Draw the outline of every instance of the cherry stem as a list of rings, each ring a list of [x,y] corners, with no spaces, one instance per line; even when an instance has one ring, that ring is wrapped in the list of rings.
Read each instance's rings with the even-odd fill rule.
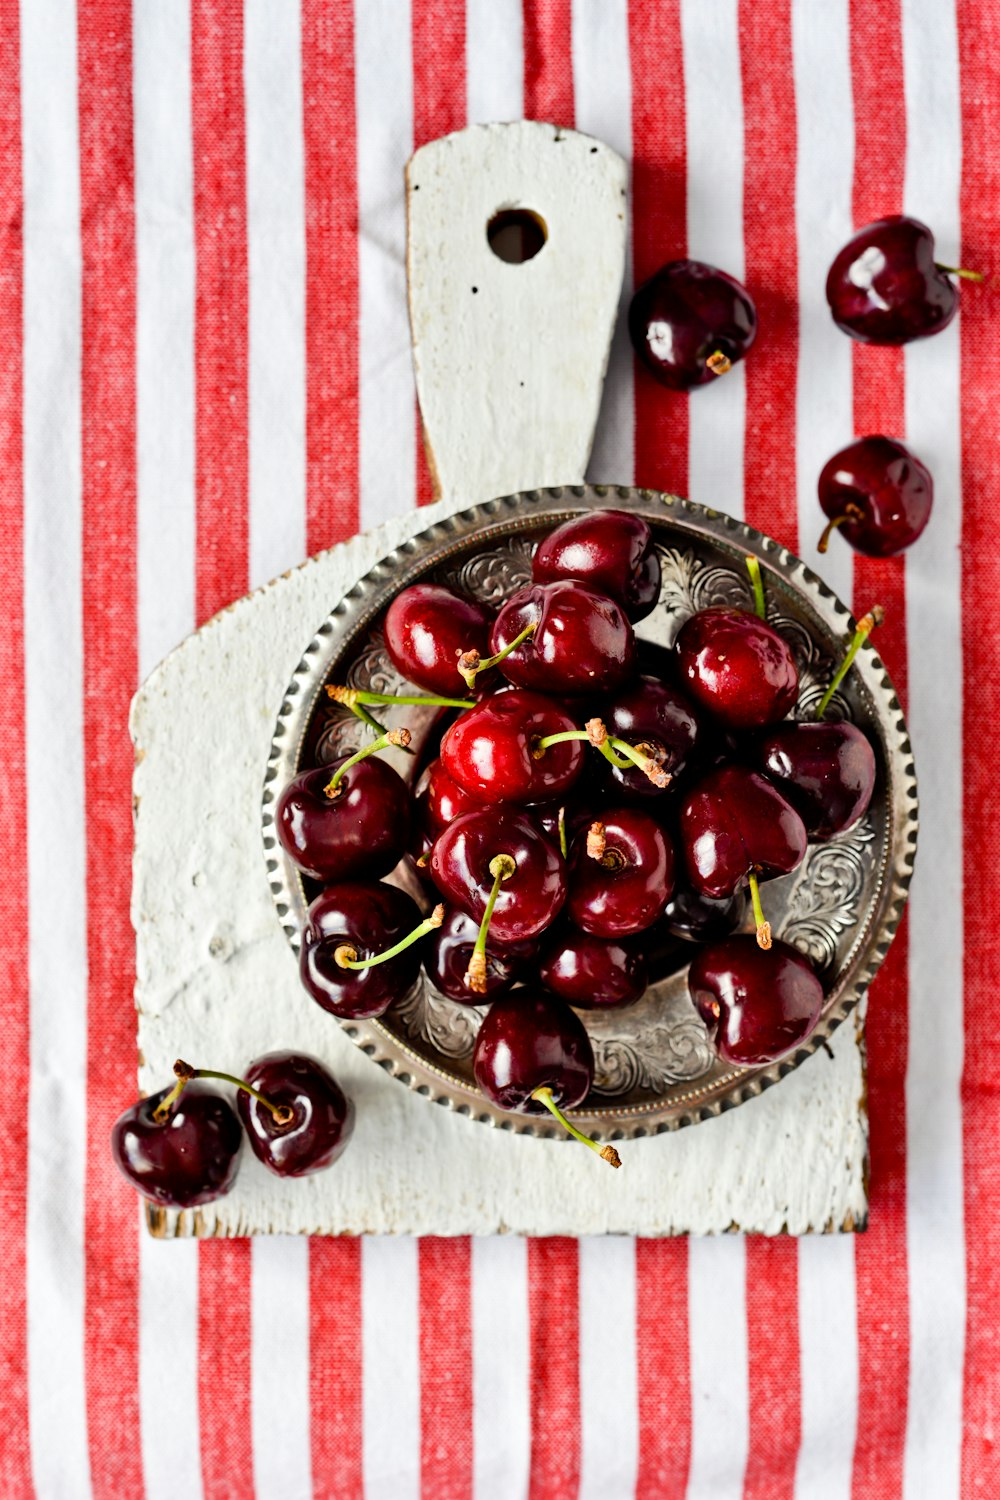
[[[385,735],[389,732],[383,725],[360,704],[350,704],[350,711],[360,720],[366,724],[378,735]],[[411,756],[416,752],[408,745],[403,747],[407,754]]]
[[[291,1106],[275,1104],[246,1081],[228,1073],[209,1069],[196,1069],[179,1058],[173,1066],[177,1081],[171,1092],[154,1111],[154,1119],[160,1123],[165,1122],[173,1105],[192,1079],[213,1079],[228,1083],[246,1093],[268,1110],[279,1126],[289,1125],[295,1116]]]
[[[745,559],[747,570],[751,580],[754,596],[754,609],[758,617],[766,622],[766,605],[764,589],[759,560],[753,556],[749,556]]]
[[[413,694],[409,695],[372,692],[339,685],[326,685],[326,693],[331,699],[353,710],[359,705],[366,705],[440,706],[464,709],[473,706],[469,699],[460,700],[442,696]]]
[[[964,268],[953,267],[939,263],[935,263],[937,270],[949,274],[977,283],[981,283],[986,279],[984,273],[982,273]]]
[[[881,606],[876,604],[858,623],[847,653],[821,700],[816,711],[817,720],[823,719],[834,694],[846,676],[860,648],[873,629],[884,621],[884,611]]]
[[[591,1149],[612,1166],[618,1169],[621,1165],[621,1159],[614,1147],[609,1144],[603,1147],[579,1130],[569,1121],[556,1104],[550,1087],[546,1086],[534,1090],[531,1097],[539,1102],[548,1110],[570,1135]]]
[[[537,621],[526,626],[506,647],[492,656],[482,660],[477,650],[472,649],[461,654],[458,660],[458,671],[471,691],[474,686],[477,675],[498,665],[524,642],[532,636],[537,628]]]
[[[564,805],[559,807],[558,818],[558,834],[560,851],[564,861],[568,856],[568,847],[566,825],[566,810]]]
[[[388,731],[378,737],[372,742],[358,751],[339,766],[324,789],[324,795],[332,801],[339,795],[340,782],[347,771],[356,764],[376,752],[391,747],[408,747],[411,738],[410,730],[403,728]]]
[[[493,878],[493,885],[486,905],[473,951],[465,977],[465,984],[475,993],[482,994],[486,992],[487,971],[486,948],[487,935],[501,885],[514,875],[516,868],[515,860],[508,854],[499,854],[490,861],[489,871]]]
[[[628,769],[633,765],[639,769],[658,787],[666,787],[672,778],[652,757],[617,737],[609,736],[602,720],[596,718],[589,720],[586,729],[565,731],[537,739],[533,744],[532,757],[540,760],[548,748],[555,745],[572,741],[585,741],[590,743],[613,765],[620,769]]]
[[[863,520],[862,508],[853,502],[848,502],[845,506],[844,512],[832,518],[824,529],[817,544],[817,551],[822,554],[827,553],[830,537],[836,529],[848,522]]]
[[[751,869],[748,873],[748,879],[756,927],[756,938],[759,947],[765,950],[770,949],[772,944],[771,928],[764,915],[760,897],[758,875],[755,869]]]
[[[718,376],[729,372],[732,367],[732,360],[721,350],[716,350],[706,360],[707,367],[714,375]]]
[[[340,968],[360,970],[388,961],[407,949],[431,931],[440,927],[444,921],[445,909],[444,904],[438,904],[433,910],[431,914],[406,936],[389,949],[366,959],[358,959],[357,951],[351,944],[345,943],[337,947],[334,953],[335,962]]]

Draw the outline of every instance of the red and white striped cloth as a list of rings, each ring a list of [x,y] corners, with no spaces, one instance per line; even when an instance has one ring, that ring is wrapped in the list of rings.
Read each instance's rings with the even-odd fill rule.
[[[1000,1311],[1000,1031],[1000,795],[992,737],[1000,720],[1000,549],[996,537],[1000,442],[996,284],[964,288],[961,326],[906,352],[855,348],[831,324],[822,293],[827,263],[855,224],[904,208],[933,224],[943,261],[995,272],[1000,197],[1000,8],[967,0],[348,0],[0,0],[0,689],[8,743],[0,760],[3,970],[0,1004],[3,1152],[0,1182],[0,1495],[5,1500],[272,1500],[626,1500],[887,1500],[1000,1494],[998,1315]],[[617,344],[591,476],[668,487],[742,515],[815,563],[817,470],[855,431],[905,434],[935,471],[938,499],[930,528],[904,560],[861,562],[835,541],[821,571],[858,612],[878,599],[889,611],[878,645],[907,704],[922,788],[921,853],[908,916],[870,998],[871,1213],[867,1235],[803,1240],[150,1242],[108,1156],[108,1127],[135,1090],[127,702],[141,676],[198,621],[300,558],[430,494],[416,423],[404,290],[402,165],[416,144],[467,123],[526,115],[595,132],[633,161],[633,276],[687,251],[745,279],[757,300],[763,332],[747,364],[689,402],[635,376],[625,343]]]

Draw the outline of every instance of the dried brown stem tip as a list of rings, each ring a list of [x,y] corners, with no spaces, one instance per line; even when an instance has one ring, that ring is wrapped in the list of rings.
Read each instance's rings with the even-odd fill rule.
[[[728,372],[732,366],[732,361],[721,351],[717,350],[707,358],[706,363],[709,370],[716,375],[721,375]]]
[[[607,741],[608,735],[606,727],[600,718],[594,717],[586,722],[585,729],[591,745],[599,749]]]
[[[348,944],[342,944],[335,949],[334,956],[334,960],[339,967],[346,968],[352,963],[357,962],[358,955],[356,949]]]
[[[174,1062],[173,1071],[177,1079],[182,1079],[189,1080],[195,1077],[196,1070],[188,1063],[180,1059]]]
[[[652,757],[644,756],[641,767],[647,777],[653,784],[662,789],[668,786],[672,778]]]
[[[588,829],[586,840],[586,853],[589,858],[599,861],[603,859],[606,849],[606,831],[604,823],[595,820]]]
[[[407,747],[411,741],[411,732],[405,727],[387,731],[385,738],[388,742],[395,746],[403,748]]]
[[[272,1116],[275,1122],[278,1126],[284,1126],[292,1123],[294,1116],[294,1111],[291,1106],[285,1105],[276,1105],[272,1112]]]
[[[465,975],[465,984],[473,992],[481,995],[486,993],[487,981],[487,959],[485,953],[474,950]]]
[[[758,945],[761,949],[766,950],[770,949],[772,945],[772,937],[770,925],[766,920],[757,926],[756,933],[756,937]]]
[[[458,671],[470,689],[474,686],[481,659],[481,655],[479,651],[473,648],[460,654],[457,663]]]
[[[614,1147],[609,1144],[604,1147],[600,1153],[601,1158],[610,1164],[613,1168],[620,1168],[622,1164],[620,1157]]]
[[[325,691],[330,699],[351,709],[358,701],[358,690],[350,687],[339,685],[327,685]]]
[[[884,623],[885,612],[882,606],[877,604],[858,622],[857,629],[858,633],[870,634],[872,630]]]
[[[443,923],[445,915],[445,904],[439,903],[433,909],[427,921],[431,928],[440,928]]]

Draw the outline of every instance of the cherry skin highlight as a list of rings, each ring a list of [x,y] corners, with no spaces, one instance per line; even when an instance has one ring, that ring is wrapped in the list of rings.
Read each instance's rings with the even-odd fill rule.
[[[623,608],[631,622],[635,623],[651,613],[659,597],[661,567],[649,524],[640,516],[620,510],[603,510],[584,514],[565,521],[540,542],[532,564],[533,580],[542,584],[567,579],[576,579],[617,601]]]
[[[597,858],[588,851],[589,834],[577,834],[571,853],[567,913],[575,925],[593,936],[608,939],[621,939],[651,926],[661,914],[675,884],[675,858],[672,844],[660,824],[639,808],[619,807],[600,818],[604,848]]]
[[[347,1148],[354,1126],[354,1106],[331,1075],[316,1059],[304,1054],[287,1051],[273,1051],[252,1062],[244,1078],[273,1104],[292,1109],[292,1120],[279,1126],[272,1113],[242,1090],[237,1093],[237,1109],[254,1154],[270,1171],[281,1177],[302,1177],[331,1166]]]
[[[227,1193],[237,1176],[242,1137],[239,1121],[226,1098],[202,1082],[190,1081],[161,1124],[153,1114],[173,1090],[172,1086],[134,1104],[120,1116],[113,1127],[111,1141],[114,1161],[127,1180],[149,1201],[163,1207],[185,1209],[209,1202]]]
[[[857,440],[831,457],[822,469],[817,486],[821,507],[831,523],[821,539],[820,550],[825,552],[831,530],[835,530],[858,552],[871,557],[889,557],[902,551],[919,537],[929,521],[933,502],[933,480],[928,468],[899,441],[884,436],[871,436]]]
[[[504,650],[531,625],[534,633],[509,653],[499,668],[514,685],[550,694],[571,696],[611,690],[629,677],[635,667],[636,647],[631,624],[619,602],[584,584],[566,579],[546,584],[532,584],[515,593],[500,610],[491,633],[490,648],[493,655]]]
[[[703,610],[690,617],[679,632],[676,643],[678,673],[685,691],[727,727],[740,728],[758,727],[779,721],[795,706],[798,694],[798,673],[792,652],[780,633],[751,612],[734,608],[720,607]]]
[[[633,347],[648,371],[664,386],[683,391],[712,382],[747,354],[756,337],[757,319],[753,302],[743,285],[726,273],[699,261],[679,260],[664,265],[635,293],[630,306],[628,324]]]
[[[762,1065],[787,1055],[806,1040],[819,1021],[824,999],[822,984],[806,958],[790,945],[776,940],[768,951],[760,949],[751,935],[737,935],[699,951],[689,969],[689,988],[693,1002],[706,1025],[724,1062],[743,1066]]]
[[[523,990],[496,999],[485,1017],[477,1037],[473,1058],[473,1069],[476,1082],[490,1101],[507,1111],[539,1115],[547,1113],[543,1104],[531,1096],[538,1088],[550,1087],[555,1101],[562,1109],[571,1109],[583,1102],[592,1084],[594,1063],[592,1046],[582,1022],[561,1000],[543,993]]]
[[[827,276],[826,295],[836,325],[862,344],[900,345],[938,333],[950,324],[958,308],[958,291],[950,276],[935,263],[934,236],[926,224],[905,215],[894,215],[870,224],[859,230],[836,255]]]
[[[634,1003],[647,989],[647,974],[645,961],[637,946],[626,941],[605,940],[568,926],[545,944],[537,974],[545,988],[575,1008],[604,1010]]]
[[[323,882],[338,881],[358,874],[377,879],[391,871],[405,852],[410,834],[410,794],[400,775],[375,754],[357,763],[344,773],[332,798],[326,791],[336,771],[349,757],[341,757],[331,764],[300,773],[281,791],[275,816],[277,834],[284,850],[307,876]]]
[[[499,854],[512,857],[515,871],[500,885],[489,931],[495,944],[503,945],[531,940],[546,930],[564,904],[566,892],[565,866],[557,849],[528,817],[512,810],[492,808],[457,819],[438,837],[431,854],[431,873],[443,896],[480,924],[495,880],[489,865]]]
[[[394,665],[407,680],[430,693],[448,697],[462,697],[467,690],[457,666],[459,655],[470,649],[479,649],[484,656],[494,614],[487,607],[437,584],[415,584],[403,590],[395,597],[386,614],[384,632],[386,648]]]
[[[542,754],[537,754],[537,742],[544,737],[578,728],[573,718],[549,698],[528,690],[514,690],[489,697],[462,713],[443,736],[440,759],[446,772],[459,787],[481,803],[515,803],[543,801],[564,794],[578,778],[584,765],[584,747],[580,741],[569,741],[548,747]]]
[[[383,883],[358,881],[333,885],[322,891],[309,907],[303,932],[300,959],[300,978],[306,990],[323,1009],[345,1018],[377,1017],[409,992],[417,978],[420,965],[419,943],[383,963],[360,969],[342,968],[335,955],[344,945],[355,950],[358,960],[373,957],[400,942],[420,923],[421,915],[416,903],[405,892]]]
[[[751,870],[763,881],[789,873],[800,864],[807,847],[807,833],[800,817],[778,790],[759,774],[737,767],[724,767],[707,775],[686,797],[679,812],[680,836],[690,883],[696,893],[718,899],[730,897],[745,884]]]
[[[854,826],[869,808],[877,775],[874,751],[867,737],[852,723],[820,721],[784,724],[766,732],[754,745],[755,763],[801,816],[810,839],[824,841]]]

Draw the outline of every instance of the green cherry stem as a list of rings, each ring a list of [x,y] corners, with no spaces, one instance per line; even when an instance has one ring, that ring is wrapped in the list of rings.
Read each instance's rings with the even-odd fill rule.
[[[763,582],[759,560],[753,556],[746,556],[746,565],[753,587],[755,612],[760,619],[766,621],[766,606]]]
[[[832,518],[825,527],[817,543],[817,551],[824,555],[827,551],[830,538],[835,530],[849,521],[863,520],[863,512],[860,506],[853,502],[848,502],[845,506],[844,512]]]
[[[527,626],[504,648],[493,656],[483,659],[475,648],[460,654],[458,661],[458,670],[470,690],[474,687],[477,675],[499,664],[536,632],[538,622],[533,622]]]
[[[461,700],[442,696],[413,694],[409,695],[380,693],[357,689],[339,685],[327,685],[325,691],[331,699],[353,710],[359,705],[441,706],[465,709],[471,707],[473,703],[468,699]]]
[[[406,936],[389,949],[366,959],[359,959],[356,949],[349,943],[339,944],[334,953],[334,960],[341,969],[361,970],[388,961],[407,949],[431,931],[441,927],[446,909],[442,903],[433,908],[433,912]]]
[[[568,858],[568,848],[566,822],[566,810],[564,805],[559,807],[558,818],[558,835],[560,850],[562,856],[564,860]]]
[[[764,915],[760,898],[758,872],[752,868],[748,873],[748,879],[756,927],[756,938],[759,947],[765,950],[770,949],[772,944],[771,928]]]
[[[275,1104],[246,1081],[228,1073],[216,1070],[192,1068],[190,1064],[178,1059],[173,1066],[177,1081],[171,1092],[154,1111],[154,1118],[161,1123],[168,1117],[172,1106],[192,1079],[213,1079],[225,1082],[246,1093],[269,1111],[278,1126],[290,1124],[295,1114],[291,1106]]]
[[[486,905],[475,944],[465,976],[465,983],[475,994],[485,994],[487,979],[486,942],[489,928],[501,885],[512,877],[516,869],[516,863],[512,856],[502,853],[491,859],[488,869],[493,879],[491,892]]]
[[[959,268],[946,265],[939,263],[935,263],[937,270],[949,274],[977,283],[982,283],[986,279],[984,273],[982,273],[964,268]]]
[[[339,794],[340,782],[347,771],[353,766],[375,752],[392,747],[406,748],[410,742],[410,732],[405,727],[385,732],[346,760],[339,766],[324,789],[325,797],[334,801]]]
[[[572,1137],[584,1144],[612,1166],[618,1169],[621,1165],[621,1159],[614,1147],[609,1144],[602,1147],[595,1141],[580,1131],[569,1121],[556,1104],[550,1087],[545,1086],[534,1090],[531,1096],[545,1107]]]
[[[366,724],[378,735],[384,735],[388,733],[386,727],[382,724],[360,704],[356,703],[350,706],[350,711],[360,720]],[[411,746],[402,746],[406,754],[411,756],[415,753]]]
[[[534,759],[541,759],[548,748],[555,745],[572,741],[585,741],[590,743],[613,765],[620,769],[627,769],[632,765],[636,766],[657,786],[666,787],[672,779],[650,755],[620,739],[609,735],[602,720],[595,718],[589,720],[585,729],[565,731],[538,738],[534,743],[531,753]]]
[[[846,676],[860,648],[873,629],[884,621],[884,611],[881,606],[876,604],[858,623],[850,645],[844,659],[835,674],[816,710],[816,720],[822,720],[835,692]]]

